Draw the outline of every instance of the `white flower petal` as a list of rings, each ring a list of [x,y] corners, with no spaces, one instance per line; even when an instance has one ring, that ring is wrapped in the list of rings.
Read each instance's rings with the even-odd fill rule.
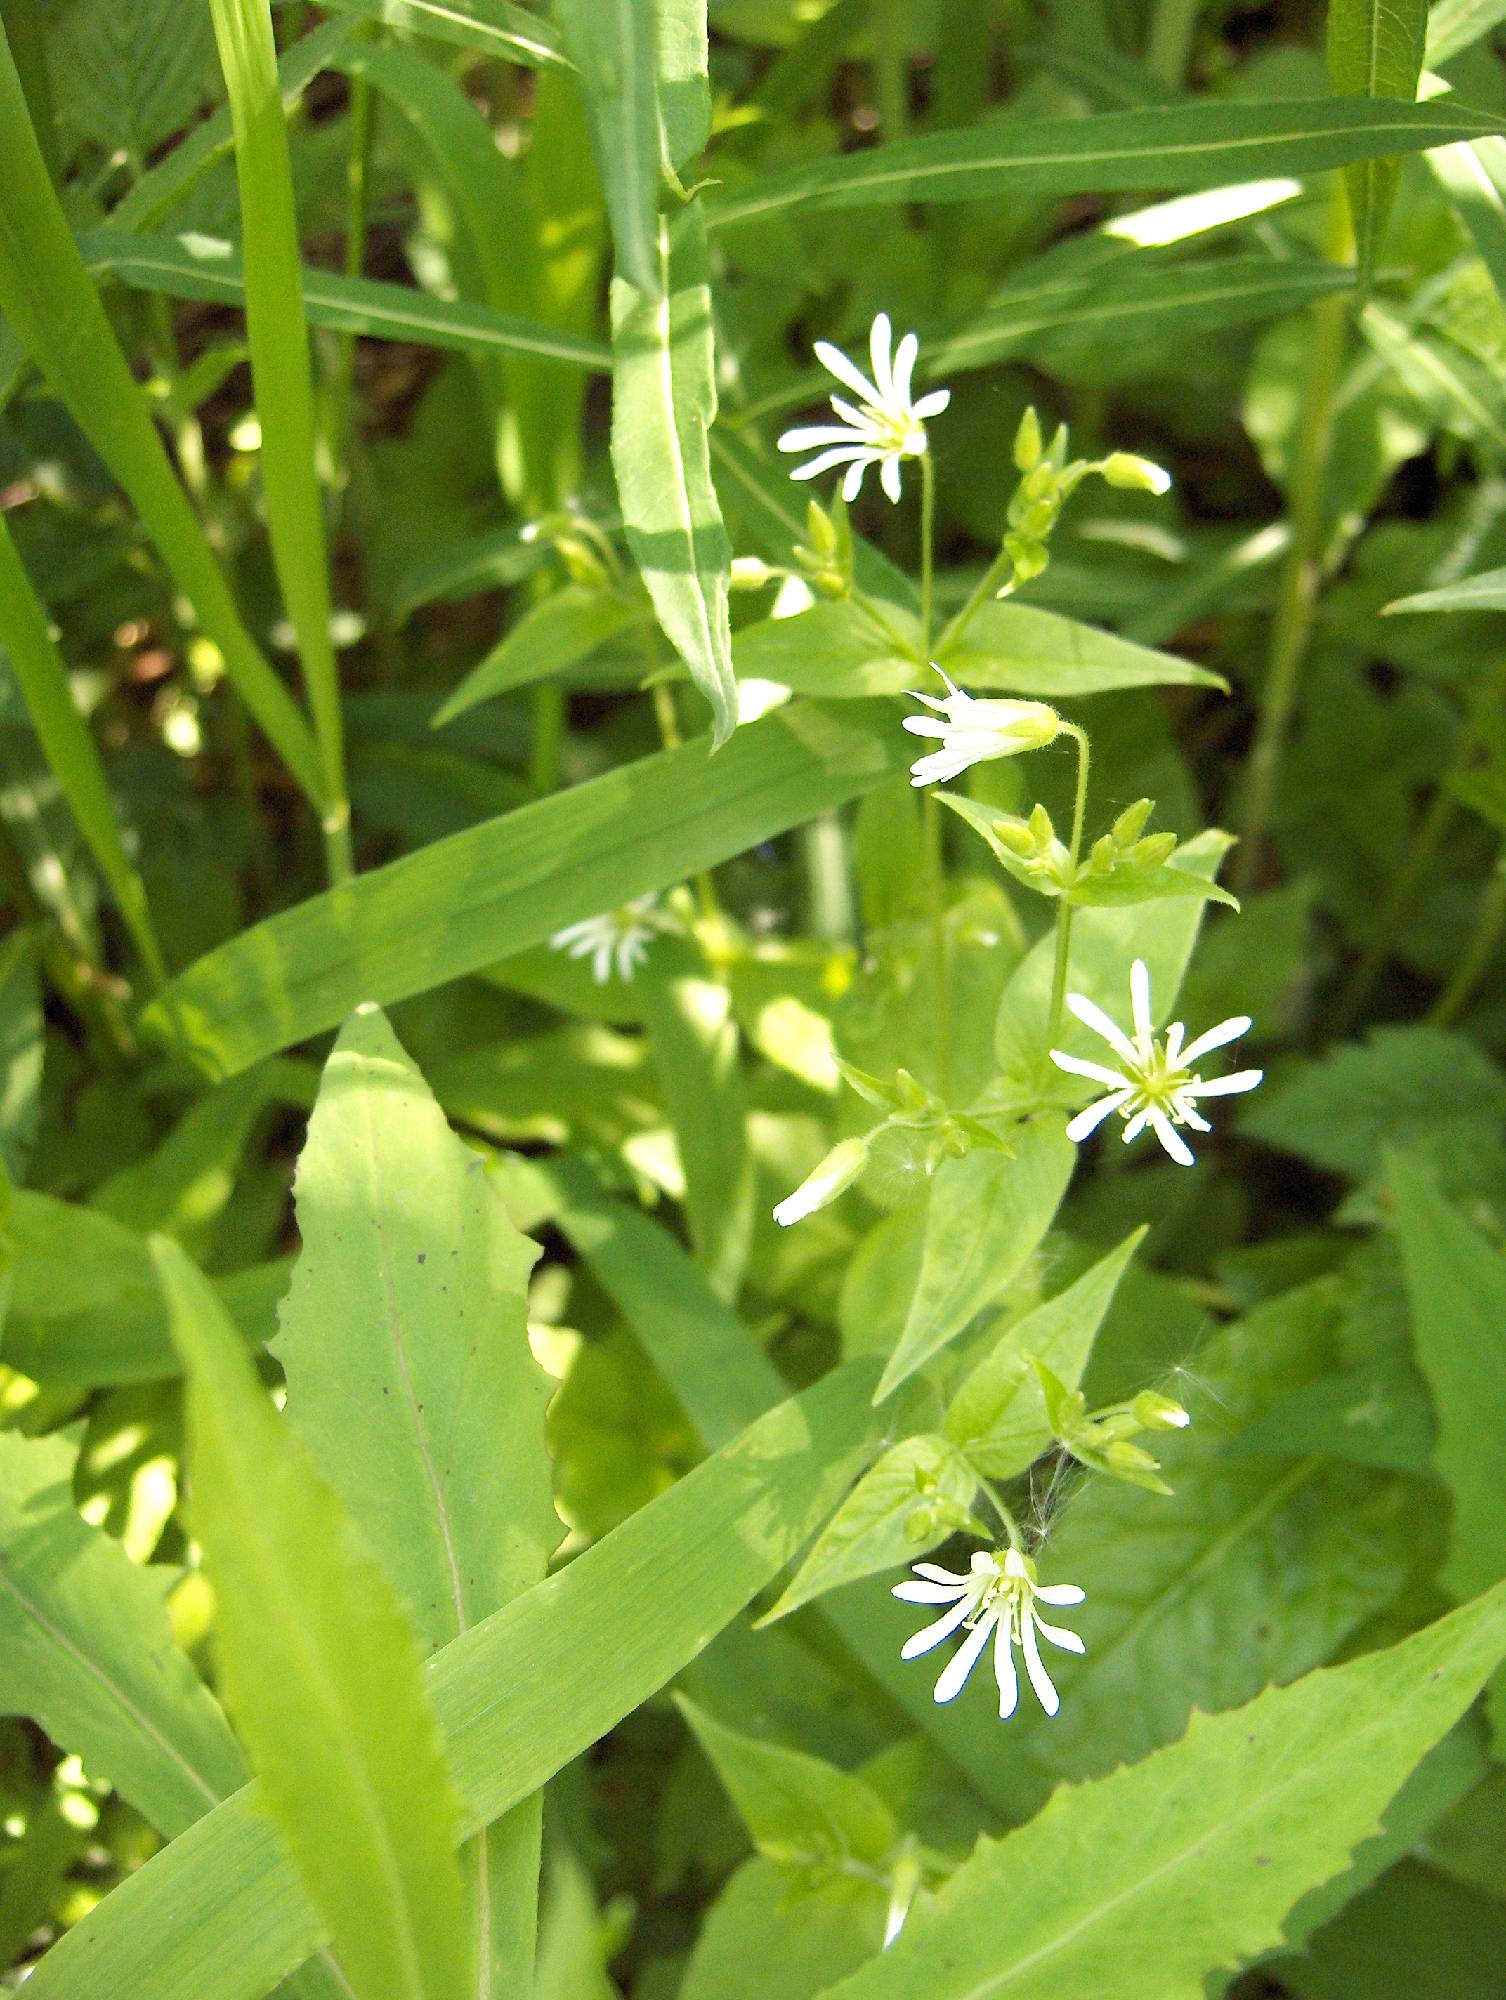
[[[1188,1086],[1190,1093],[1197,1098],[1241,1093],[1256,1088],[1263,1079],[1263,1069],[1249,1069],[1205,1082],[1200,1080]]]
[[[944,1705],[954,1699],[961,1690],[984,1648],[997,1621],[997,1614],[990,1611],[983,1614],[972,1628],[937,1680],[933,1695],[935,1702]]]
[[[1102,1064],[1053,1049],[1049,1052],[1051,1061],[1063,1071],[1095,1081],[1114,1089],[1132,1087],[1122,1075]]]
[[[1139,1111],[1129,1119],[1122,1135],[1123,1144],[1129,1145],[1145,1128],[1151,1116],[1149,1107]]]
[[[1047,1586],[1036,1585],[1033,1595],[1045,1603],[1055,1606],[1072,1606],[1082,1603],[1085,1598],[1085,1592],[1082,1587],[1066,1583]]]
[[[1230,1017],[1198,1037],[1181,1052],[1181,1065],[1189,1067],[1205,1054],[1245,1034],[1253,1025],[1252,1016]]]
[[[892,375],[891,392],[896,405],[912,408],[911,393],[913,372],[919,349],[919,338],[913,331],[902,336],[896,350]]]
[[[834,443],[850,443],[865,447],[868,439],[848,425],[822,424],[796,427],[781,434],[777,442],[780,451],[797,452]]]
[[[924,421],[942,413],[949,406],[951,393],[947,387],[928,392],[913,404],[912,413],[917,420]]]
[[[1060,1649],[1079,1655],[1085,1654],[1085,1643],[1079,1635],[1067,1629],[1050,1624],[1032,1613],[1033,1621],[1041,1636]]]
[[[826,341],[816,341],[813,348],[816,358],[827,370],[865,402],[875,403],[879,400],[878,391],[857,366],[839,349]]]
[[[970,1576],[953,1572],[940,1565],[928,1562],[915,1562],[911,1567],[918,1575],[936,1582],[942,1582],[965,1588],[971,1581]]]
[[[1099,1099],[1075,1116],[1065,1128],[1065,1137],[1074,1144],[1082,1143],[1113,1113],[1123,1108],[1134,1093],[1126,1087]]]
[[[891,1595],[906,1603],[931,1604],[951,1603],[966,1592],[966,1585],[956,1586],[917,1581],[907,1581],[892,1587]]]
[[[975,1600],[971,1592],[963,1594],[963,1598],[940,1618],[911,1636],[901,1649],[901,1660],[908,1660],[918,1657],[946,1640],[964,1621]]]
[[[902,725],[907,731],[919,735],[941,739],[949,737],[953,732],[950,724],[944,721],[937,721],[927,717],[907,717],[903,719]]]
[[[818,476],[829,469],[856,461],[860,466],[872,462],[872,454],[860,445],[837,446],[821,454],[815,459],[792,469],[790,474],[791,480],[805,480]]]
[[[1084,995],[1069,993],[1066,997],[1066,1005],[1078,1020],[1098,1034],[1127,1062],[1138,1067],[1140,1058],[1132,1043],[1103,1010]]]
[[[891,454],[883,460],[880,475],[882,487],[892,503],[896,503],[900,500],[902,491],[900,466],[901,460],[899,454]]]
[[[895,400],[894,374],[891,362],[892,329],[888,314],[881,312],[874,317],[870,332],[869,349],[873,378],[878,390],[876,401],[886,406],[892,405]]]
[[[875,455],[870,453],[855,460],[843,481],[842,490],[844,500],[850,504],[855,501],[861,488],[868,465],[875,462]]]
[[[871,445],[878,441],[881,433],[872,416],[866,410],[856,407],[842,397],[833,395],[830,400],[832,408],[865,443]]]
[[[1185,1034],[1185,1025],[1180,1022],[1173,1022],[1166,1031],[1165,1046],[1165,1059],[1168,1069],[1174,1070],[1182,1066],[1182,1045]]]
[[[1043,1710],[1051,1718],[1057,1714],[1060,1704],[1056,1690],[1041,1659],[1035,1635],[1035,1621],[1027,1616],[1023,1622],[1021,1646],[1032,1687]]]
[[[1018,1705],[1019,1683],[1008,1624],[1001,1619],[998,1623],[995,1647],[995,1671],[999,1694],[999,1714],[1001,1720],[1009,1720]]]
[[[1195,1157],[1163,1112],[1153,1107],[1148,1113],[1149,1121],[1164,1150],[1175,1163],[1189,1167],[1195,1164]]]
[[[1133,1021],[1136,1040],[1148,1048],[1153,1029],[1149,972],[1143,959],[1135,959],[1130,970],[1130,989]]]

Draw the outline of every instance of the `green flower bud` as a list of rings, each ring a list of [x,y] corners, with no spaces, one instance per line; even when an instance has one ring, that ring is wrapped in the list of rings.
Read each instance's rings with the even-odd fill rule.
[[[1114,839],[1106,833],[1093,842],[1090,850],[1089,865],[1092,872],[1100,874],[1108,874],[1113,870],[1117,857]]]
[[[1166,1429],[1171,1430],[1186,1428],[1192,1420],[1185,1407],[1156,1391],[1144,1390],[1135,1397],[1131,1405],[1131,1412],[1143,1429],[1150,1430]]]
[[[999,843],[1021,858],[1033,857],[1037,850],[1037,841],[1028,824],[1022,820],[1015,818],[995,821],[993,827],[994,834]]]
[[[1032,809],[1027,822],[1038,849],[1047,847],[1055,838],[1054,826],[1048,811],[1043,804],[1038,802]]]
[[[1128,858],[1134,866],[1147,869],[1163,866],[1174,852],[1177,844],[1175,833],[1165,831],[1146,836],[1137,842],[1130,851]]]
[[[1159,496],[1165,494],[1171,486],[1171,477],[1162,467],[1143,457],[1125,452],[1114,452],[1102,463],[1100,470],[1106,482],[1116,488],[1146,491]]]
[[[788,1226],[828,1205],[862,1174],[868,1162],[869,1150],[866,1139],[853,1138],[839,1142],[800,1186],[775,1207],[774,1220],[782,1226]]]
[[[1033,406],[1027,406],[1021,418],[1015,437],[1013,449],[1013,460],[1016,467],[1021,473],[1030,473],[1041,459],[1043,441],[1038,417]]]
[[[748,591],[759,589],[778,578],[783,573],[763,562],[760,558],[748,556],[734,558],[730,567],[730,585],[733,590]]]
[[[1143,833],[1153,808],[1153,801],[1148,798],[1141,798],[1123,811],[1113,822],[1112,832],[1115,842],[1126,848],[1132,845]]]

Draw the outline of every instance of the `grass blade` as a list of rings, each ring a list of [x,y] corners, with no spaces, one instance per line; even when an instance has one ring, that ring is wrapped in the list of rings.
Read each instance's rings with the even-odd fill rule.
[[[0,206],[0,306],[58,396],[133,503],[176,583],[224,658],[227,671],[259,724],[313,803],[322,805],[325,781],[313,738],[302,714],[243,623],[226,580],[179,483],[81,260],[38,150],[10,52],[0,36],[0,174],[7,194]]]
[[[268,0],[210,0],[213,23],[231,106],[243,234],[246,321],[261,439],[260,462],[273,561],[301,658],[323,773],[323,827],[330,878],[341,881],[353,872],[339,682],[331,632],[331,606],[322,503],[315,472],[316,426],[308,335],[301,290],[301,260],[287,135]]]
[[[581,73],[608,210],[618,274],[649,298],[658,296],[663,282],[657,243],[661,147],[656,89],[655,0],[557,0],[556,9],[567,51]]]
[[[385,1004],[475,971],[547,939],[561,926],[673,884],[862,793],[907,761],[909,742],[887,707],[852,704],[837,715],[795,704],[737,732],[731,744],[712,761],[704,738],[612,772],[443,840],[254,927],[205,957],[174,981],[142,1021],[147,1030],[176,1043],[213,1074],[230,1075],[267,1054],[335,1026],[367,998]]]
[[[338,11],[417,35],[428,35],[477,54],[537,69],[570,69],[557,31],[548,20],[504,0],[330,0]]]
[[[243,1348],[202,1276],[169,1239],[157,1238],[154,1254],[186,1372],[195,1522],[215,1581],[222,1682],[259,1777],[259,1795],[285,1836],[359,2000],[453,2000],[464,1986],[460,1877],[451,1851],[458,1806],[422,1681],[417,1645],[390,1583],[354,1535],[347,1515],[274,1412]]]
[[[1424,106],[1327,98],[1274,103],[1191,102],[1171,108],[1105,113],[1086,118],[999,122],[897,142],[765,177],[750,191],[708,200],[708,223],[713,229],[756,220],[802,206],[839,207],[999,198],[1010,196],[1205,187],[1284,174],[1303,174],[1500,132],[1500,118],[1441,100]]]
[[[0,512],[0,645],[8,656],[50,768],[117,903],[153,985],[161,986],[168,977],[141,877],[126,851],[100,755],[73,699],[65,664],[52,638],[46,610],[33,589],[4,518]]]

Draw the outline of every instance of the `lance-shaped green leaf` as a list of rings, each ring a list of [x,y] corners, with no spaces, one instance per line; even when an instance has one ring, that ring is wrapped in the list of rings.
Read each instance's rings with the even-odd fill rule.
[[[1118,2000],[1197,2000],[1205,1975],[1230,1968],[1280,1942],[1282,1917],[1301,1895],[1344,1867],[1414,1766],[1461,1714],[1506,1651],[1505,1586],[1389,1649],[1307,1677],[1224,1716],[1196,1716],[1183,1741],[1093,1784],[1061,1790],[1029,1825],[999,1840],[985,1839],[929,1905],[915,1912],[895,1945],[831,1991],[834,2000],[898,2000],[922,1990],[934,2000],[1083,2000],[1112,1991]]]
[[[0,643],[16,677],[49,766],[114,897],[154,985],[164,982],[166,971],[140,874],[126,851],[101,758],[74,701],[65,663],[51,636],[46,609],[32,587],[6,523],[0,515]]]
[[[602,646],[640,625],[645,615],[644,606],[572,583],[527,609],[505,637],[483,657],[433,715],[432,726],[438,729],[483,701],[568,672]]]
[[[225,578],[169,462],[141,389],[135,381],[81,259],[37,144],[8,46],[0,37],[0,164],[7,196],[0,208],[0,308],[103,462],[129,496],[166,563],[261,727],[312,800],[323,800],[323,780],[313,739],[301,712],[244,625]]]
[[[79,1755],[92,1775],[106,1779],[163,1834],[173,1837],[245,1782],[245,1766],[220,1709],[172,1638],[164,1602],[169,1575],[133,1565],[118,1542],[81,1518],[72,1498],[75,1453],[60,1436],[33,1439],[0,1431],[0,1712],[32,1716],[60,1747]]]
[[[446,1647],[430,1665],[428,1683],[465,1806],[460,1831],[467,1834],[506,1813],[672,1678],[798,1552],[873,1450],[872,1364],[858,1360],[788,1400],[561,1570]],[[277,1831],[242,1792],[124,1881],[54,1947],[32,1975],[34,2000],[141,2000],[255,2000],[320,1942],[321,1923]]]
[[[344,1509],[276,1414],[213,1293],[189,1260],[166,1238],[152,1246],[187,1379],[194,1521],[216,1590],[218,1651],[225,1694],[258,1775],[258,1796],[280,1829],[330,1932],[354,1993],[369,2000],[451,2000],[467,1979],[460,1874],[452,1851],[460,1810],[422,1678],[418,1646],[390,1582],[356,1536]]]
[[[881,1570],[904,1566],[966,1524],[978,1485],[977,1473],[962,1452],[945,1437],[921,1434],[894,1445],[863,1475],[816,1541],[812,1551],[763,1622],[772,1622],[825,1592]]]
[[[1436,0],[1429,12],[1425,59],[1429,69],[1435,69],[1486,35],[1506,17],[1506,0]]]
[[[1010,198],[1026,193],[1055,195],[1214,186],[1257,178],[1318,171],[1500,132],[1500,118],[1445,101],[1416,105],[1341,98],[1281,102],[1190,101],[1174,106],[1051,120],[999,119],[833,157],[761,178],[749,188],[713,200],[708,217],[713,228],[754,221],[806,205],[825,208]]]
[[[508,0],[330,0],[334,10],[419,35],[426,35],[478,54],[535,69],[569,68],[557,30],[549,20]]]
[[[1010,1136],[1011,1154],[982,1149],[943,1163],[932,1179],[929,1216],[920,1276],[900,1338],[883,1374],[875,1400],[881,1400],[952,1339],[1018,1274],[1051,1225],[1072,1173],[1076,1151],[1053,1120],[1023,1124]]]
[[[1451,1494],[1452,1514],[1443,1581],[1461,1599],[1506,1575],[1506,1518],[1500,1502],[1506,1479],[1506,1259],[1475,1231],[1404,1154],[1388,1153],[1385,1166],[1394,1201],[1416,1356],[1431,1389],[1437,1422],[1434,1461]]]
[[[668,174],[676,175],[702,151],[710,136],[712,117],[708,40],[707,0],[653,0],[655,27],[656,93],[665,164]]]
[[[661,168],[661,139],[656,88],[656,0],[556,0],[556,13],[568,55],[581,73],[608,210],[619,275],[649,299],[661,295],[665,283],[658,247],[658,209]]]
[[[713,710],[714,742],[722,744],[736,726],[737,704],[728,607],[731,550],[711,476],[708,437],[717,412],[713,328],[703,212],[694,202],[673,225],[660,217],[654,237],[660,282],[650,290],[618,278],[612,288],[614,371],[611,449],[626,536],[663,628]]]
[[[891,1810],[864,1781],[819,1758],[733,1730],[681,1694],[676,1703],[736,1807],[759,1851],[772,1861],[798,1867],[840,1866],[844,1861],[880,1868],[900,1836]]]
[[[441,841],[272,918],[206,956],[169,986],[142,1025],[182,1045],[210,1072],[228,1076],[264,1055],[335,1026],[366,999],[385,1004],[482,968],[550,937],[558,928],[680,881],[870,788],[906,758],[909,741],[886,708],[836,714],[793,704],[742,729],[713,761],[705,738],[618,769]]]
[[[14,1182],[25,1177],[37,1131],[43,1063],[43,1023],[38,965],[40,938],[36,930],[17,928],[0,946],[0,1169]]]
[[[527,1339],[527,1279],[538,1251],[510,1222],[501,1192],[477,1153],[457,1139],[379,1010],[367,1005],[347,1023],[327,1064],[294,1184],[302,1253],[281,1316],[275,1350],[285,1369],[289,1418],[401,1596],[426,1650],[436,1650],[541,1579],[561,1529],[552,1508],[543,1428],[547,1381],[532,1358]],[[539,1802],[535,1799],[479,1835],[462,1856],[477,1962],[469,1991],[480,1996],[528,1981],[538,1876]]]
[[[966,1376],[947,1406],[945,1434],[989,1477],[1010,1478],[1023,1471],[1051,1442],[1052,1432],[1034,1362],[1043,1362],[1068,1390],[1078,1388],[1097,1333],[1128,1263],[1146,1234],[1143,1225],[1063,1291],[1012,1322],[986,1357]]]
[[[1395,600],[1383,607],[1384,614],[1458,611],[1506,611],[1506,567],[1464,578],[1460,582]]]
[[[1327,50],[1330,81],[1336,94],[1367,99],[1409,101],[1416,99],[1427,34],[1428,0],[1330,0],[1327,17]],[[1346,175],[1360,269],[1366,283],[1373,269],[1376,245],[1395,193],[1400,169],[1396,158],[1370,158],[1347,168]]]

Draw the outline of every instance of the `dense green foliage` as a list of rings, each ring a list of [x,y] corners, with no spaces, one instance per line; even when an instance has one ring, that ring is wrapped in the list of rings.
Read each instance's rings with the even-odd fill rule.
[[[1491,2000],[1506,1983],[1506,0],[0,0],[0,1984],[54,2000],[1200,2000]]]

